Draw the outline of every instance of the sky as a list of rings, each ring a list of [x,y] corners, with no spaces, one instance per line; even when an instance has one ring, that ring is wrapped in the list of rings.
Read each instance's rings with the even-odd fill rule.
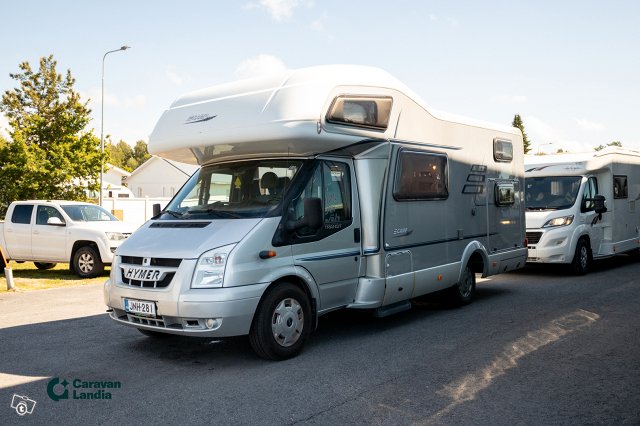
[[[328,64],[358,64],[383,68],[407,85],[434,109],[509,126],[515,114],[521,115],[533,152],[592,151],[594,147],[619,140],[625,148],[640,149],[640,24],[640,2],[629,0],[481,1],[263,0],[169,1],[119,0],[82,2],[61,0],[21,2],[0,0],[0,92],[18,87],[8,74],[18,72],[20,62],[27,61],[36,69],[39,58],[53,53],[60,74],[69,69],[76,80],[75,88],[92,109],[91,129],[100,137],[102,60],[105,53],[127,44],[131,49],[106,55],[104,79],[104,132],[115,142],[123,140],[132,145],[139,140],[146,141],[161,114],[180,94],[223,83],[281,70]],[[7,135],[7,119],[0,115],[0,131]]]

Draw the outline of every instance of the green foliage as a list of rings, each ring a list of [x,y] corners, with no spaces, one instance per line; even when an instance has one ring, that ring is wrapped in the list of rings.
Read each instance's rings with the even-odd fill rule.
[[[622,147],[622,143],[619,141],[614,141],[612,142],[611,142],[606,145],[602,145],[602,144],[597,147],[594,148],[595,151],[599,151],[609,146],[619,147],[620,148]]]
[[[98,178],[101,166],[100,141],[86,128],[90,120],[90,112],[86,102],[82,103],[79,94],[72,89],[75,81],[68,69],[65,78],[56,71],[56,62],[51,55],[40,59],[38,71],[33,71],[28,61],[19,64],[20,72],[9,76],[19,84],[17,88],[4,93],[0,102],[0,111],[4,112],[9,121],[11,141],[0,145],[0,217],[10,202],[23,199],[57,199],[80,200],[86,199],[86,190],[98,191]]]
[[[531,143],[528,138],[526,133],[525,132],[524,125],[520,115],[516,114],[512,122],[512,126],[518,128],[521,132],[523,137],[523,141],[524,153],[527,154],[531,149]]]
[[[115,166],[119,167],[130,172],[134,170],[150,158],[147,148],[147,144],[140,139],[133,148],[127,143],[121,140],[115,145],[109,142],[105,146],[105,151],[108,155],[108,161]]]

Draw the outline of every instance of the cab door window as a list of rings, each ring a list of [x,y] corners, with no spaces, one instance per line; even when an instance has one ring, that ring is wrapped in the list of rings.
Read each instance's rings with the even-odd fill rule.
[[[323,238],[349,226],[352,220],[350,170],[348,164],[330,161],[322,161],[316,168],[313,174],[298,197],[293,202],[290,211],[295,221],[300,221],[304,219],[304,200],[310,198],[317,198],[321,199],[323,223],[320,229],[314,229],[304,226],[296,230],[296,234],[301,237],[312,236]]]
[[[595,177],[590,177],[585,185],[583,196],[582,207],[581,211],[584,212],[593,211],[595,207],[595,203],[594,198],[598,192],[597,181]]]

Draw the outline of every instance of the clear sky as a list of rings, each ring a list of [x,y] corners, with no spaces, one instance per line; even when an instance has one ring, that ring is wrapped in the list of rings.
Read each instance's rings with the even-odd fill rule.
[[[162,111],[182,93],[278,69],[337,63],[369,65],[383,68],[401,80],[437,110],[508,125],[519,112],[535,152],[554,152],[558,149],[582,151],[613,141],[621,141],[624,147],[640,149],[640,2],[633,0],[532,1],[320,0],[100,1],[35,0],[30,2],[0,0],[0,91],[16,88],[16,82],[9,77],[23,60],[36,67],[39,58],[53,53],[60,73],[70,69],[76,80],[76,89],[91,103],[94,133],[99,137],[102,54],[126,44],[132,49],[107,55],[105,66],[105,133],[132,144],[141,139],[146,141]],[[0,116],[0,127],[7,128],[6,118]]]

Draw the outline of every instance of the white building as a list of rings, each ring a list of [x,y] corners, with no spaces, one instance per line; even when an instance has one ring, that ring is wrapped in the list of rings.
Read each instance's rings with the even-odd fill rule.
[[[190,176],[198,170],[198,166],[182,163],[153,156],[148,160],[133,171],[126,179],[127,184],[134,197],[140,198],[147,197],[172,197],[177,192]]]
[[[129,198],[134,196],[128,188],[122,183],[132,174],[125,170],[108,163],[105,166],[105,171],[103,177],[102,189],[103,191],[103,198]]]

